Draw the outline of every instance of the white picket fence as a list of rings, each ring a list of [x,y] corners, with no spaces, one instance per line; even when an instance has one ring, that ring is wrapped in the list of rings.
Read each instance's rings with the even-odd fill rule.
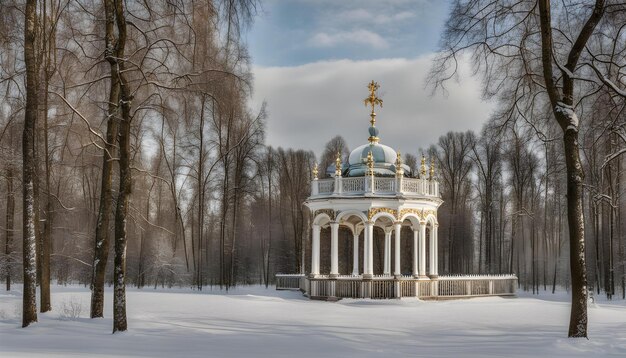
[[[414,297],[430,299],[458,298],[484,296],[514,296],[517,285],[517,277],[513,275],[474,275],[440,276],[434,279],[418,279],[407,275],[397,279],[390,276],[377,276],[365,280],[358,276],[345,275],[334,278],[326,276],[318,276],[313,278],[303,275],[276,274],[276,290],[300,290],[313,299],[365,298],[384,299],[392,298]]]

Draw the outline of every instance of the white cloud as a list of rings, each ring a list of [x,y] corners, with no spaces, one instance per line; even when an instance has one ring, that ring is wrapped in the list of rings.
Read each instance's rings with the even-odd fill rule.
[[[366,10],[361,8],[362,9],[353,9],[342,12],[337,15],[337,17],[342,19],[347,22],[350,21],[359,21],[370,20],[373,16],[370,12]]]
[[[418,148],[426,147],[436,142],[440,136],[449,131],[480,130],[494,106],[481,100],[479,80],[464,75],[462,83],[452,83],[448,85],[449,94],[445,99],[442,95],[430,96],[430,90],[424,88],[424,79],[431,65],[432,55],[413,59],[384,59],[368,61],[339,60],[312,63],[293,67],[255,67],[255,95],[253,100],[257,108],[264,99],[268,102],[267,142],[272,145],[313,150],[319,155],[325,143],[337,133],[345,137],[351,149],[367,142],[368,112],[362,103],[367,94],[366,84],[373,79],[380,84],[380,94],[384,101],[384,108],[378,110],[377,125],[380,131],[381,142],[405,153],[417,153]]]
[[[384,11],[390,11],[385,8],[383,12],[371,11],[362,8],[358,9],[352,9],[333,14],[332,15],[332,20],[338,27],[347,23],[357,23],[370,26],[375,25],[382,25],[410,19],[416,17],[415,13],[408,11],[404,11],[385,13]]]
[[[398,21],[410,19],[415,17],[416,16],[413,12],[407,11],[403,11],[393,15],[392,18],[393,20]]]
[[[321,47],[334,47],[340,45],[351,44],[368,45],[374,48],[386,48],[388,45],[385,39],[376,33],[370,31],[368,30],[360,29],[358,30],[333,33],[322,32],[318,33],[311,37],[309,43],[314,46]]]

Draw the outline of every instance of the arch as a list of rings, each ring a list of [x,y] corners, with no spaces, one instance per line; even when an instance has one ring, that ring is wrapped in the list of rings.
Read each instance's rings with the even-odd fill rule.
[[[397,221],[396,217],[390,213],[382,211],[377,213],[369,220],[374,223],[379,219],[384,217],[389,219],[392,223],[396,221]]]
[[[428,214],[425,219],[426,223],[431,227],[437,226],[438,225],[437,218],[432,214]]]
[[[320,213],[315,217],[313,221],[313,225],[315,225],[324,226],[328,224],[332,221],[329,215],[325,213]]]
[[[413,213],[406,213],[401,217],[400,221],[403,222],[406,220],[409,220],[411,224],[412,229],[414,230],[418,230],[420,225],[421,221],[420,217],[417,214]]]
[[[367,222],[367,217],[363,212],[356,210],[348,210],[340,212],[336,219],[337,222],[341,222],[341,220],[347,218],[351,216],[355,216],[359,218],[363,223]]]

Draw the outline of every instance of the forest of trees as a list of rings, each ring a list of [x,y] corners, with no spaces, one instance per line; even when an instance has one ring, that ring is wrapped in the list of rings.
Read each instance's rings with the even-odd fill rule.
[[[248,107],[253,85],[250,59],[241,37],[257,15],[259,4],[252,0],[142,2],[110,0],[29,0],[0,2],[0,243],[0,274],[8,291],[14,282],[24,282],[24,327],[36,320],[35,285],[41,293],[40,312],[51,310],[50,284],[81,283],[92,288],[91,317],[102,317],[104,286],[114,285],[116,313],[113,330],[126,330],[124,287],[186,286],[201,290],[210,285],[226,289],[241,284],[272,284],[275,272],[308,273],[310,262],[310,215],[301,203],[309,196],[313,165],[317,162],[324,171],[340,151],[345,160],[350,148],[342,137],[330,138],[323,153],[271,147],[265,143],[264,130],[268,116],[264,106],[257,112]],[[405,163],[416,170],[420,156],[434,157],[444,203],[439,212],[439,273],[517,273],[521,289],[536,292],[571,287],[568,211],[568,181],[562,126],[550,118],[553,114],[541,76],[541,34],[511,31],[501,37],[481,31],[495,20],[488,15],[475,28],[461,16],[452,17],[442,40],[450,45],[435,65],[431,79],[435,87],[443,86],[458,52],[469,48],[477,63],[476,72],[485,75],[484,97],[496,98],[500,106],[480,132],[451,132],[405,155]],[[557,110],[573,109],[581,119],[575,123],[580,156],[587,281],[595,293],[626,298],[626,160],[625,74],[625,6],[601,1],[606,10],[576,68],[554,68],[558,81],[576,82],[575,100]],[[589,8],[572,6],[555,9],[557,55],[566,56],[580,26],[565,30],[565,14],[578,14],[581,22],[588,17]],[[350,256],[351,234],[340,232],[340,255]],[[540,21],[533,2],[526,2],[527,21]],[[478,4],[465,0],[452,9],[466,14]],[[322,233],[322,255],[329,255],[329,244]],[[523,13],[509,10],[512,21]],[[540,26],[525,25],[525,32]],[[497,70],[509,66],[510,74]]]

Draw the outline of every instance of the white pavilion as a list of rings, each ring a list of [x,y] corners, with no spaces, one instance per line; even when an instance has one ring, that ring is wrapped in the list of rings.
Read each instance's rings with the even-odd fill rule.
[[[357,147],[350,154],[346,164],[338,154],[335,165],[325,171],[330,178],[319,179],[317,164],[314,169],[310,197],[303,203],[312,213],[311,266],[309,275],[293,275],[277,274],[277,289],[301,289],[309,298],[331,300],[343,298],[390,298],[411,297],[432,298],[514,294],[517,278],[509,275],[438,276],[438,229],[437,210],[442,203],[433,160],[426,169],[426,161],[423,155],[419,173],[413,173],[411,168],[403,164],[401,154],[390,147],[380,143],[379,132],[376,126],[376,106],[382,107],[382,100],[377,97],[378,84],[373,81],[368,85],[369,95],[365,100],[365,105],[371,107],[368,143]],[[351,232],[353,239],[352,272],[339,272],[339,227],[345,227]],[[411,274],[401,272],[402,229],[412,231]],[[330,272],[320,272],[320,250],[321,230],[330,228]],[[382,272],[374,272],[374,231],[376,227],[384,233]],[[363,255],[359,258],[361,234],[363,238]]]

